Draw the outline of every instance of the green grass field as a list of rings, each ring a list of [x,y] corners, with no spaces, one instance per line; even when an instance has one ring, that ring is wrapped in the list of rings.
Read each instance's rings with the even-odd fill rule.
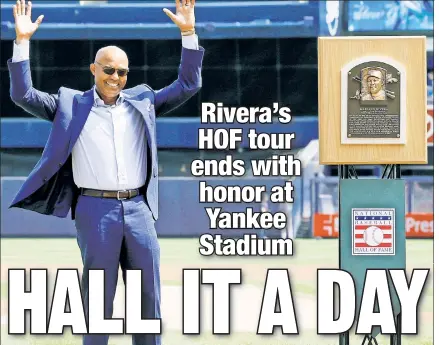
[[[338,268],[338,240],[295,240],[295,256],[287,258],[265,257],[254,258],[246,257],[204,257],[198,254],[198,241],[194,239],[161,239],[162,312],[163,320],[163,345],[170,345],[229,345],[296,344],[301,345],[338,344],[338,336],[320,336],[316,334],[316,281],[318,268]],[[81,268],[80,254],[75,239],[1,239],[1,295],[2,335],[1,345],[78,345],[82,343],[80,336],[74,336],[67,330],[63,336],[13,336],[7,334],[7,270],[11,268],[46,268],[50,269],[51,287],[48,294],[51,297],[56,268]],[[211,294],[208,290],[202,299],[202,331],[200,336],[182,335],[181,310],[181,292],[182,272],[183,268],[242,268],[242,285],[232,291],[234,307],[230,335],[214,336],[211,330],[212,317],[211,304]],[[256,336],[259,313],[266,274],[268,268],[285,268],[289,270],[300,335],[284,336],[279,332],[272,336]],[[430,274],[419,307],[419,334],[415,336],[403,336],[403,345],[422,345],[433,344],[433,286],[432,282],[433,256],[433,240],[408,240],[407,245],[407,267],[409,276],[413,268],[430,268]],[[120,279],[115,304],[115,318],[122,310],[124,285]],[[118,345],[131,345],[131,338],[127,336],[111,336],[109,344]],[[362,337],[353,335],[350,343],[361,345]],[[388,336],[378,336],[378,344],[389,344]]]

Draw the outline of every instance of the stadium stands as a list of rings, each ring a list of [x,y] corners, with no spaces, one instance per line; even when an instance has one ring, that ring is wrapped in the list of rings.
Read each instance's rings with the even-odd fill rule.
[[[416,24],[417,18],[425,18],[424,22],[430,23],[428,8],[425,13],[415,13],[410,19],[396,18],[392,28],[383,19],[373,33],[361,17],[366,4],[369,12],[382,10],[379,6],[380,1],[352,1],[348,2],[330,1],[221,1],[197,0],[197,29],[201,45],[206,48],[203,71],[203,88],[198,94],[181,107],[160,118],[157,125],[161,177],[170,178],[190,178],[190,162],[197,157],[220,157],[224,152],[201,152],[197,150],[197,132],[202,102],[222,102],[227,105],[254,106],[271,105],[274,101],[291,108],[294,119],[290,125],[275,124],[264,127],[264,131],[297,132],[294,153],[302,150],[312,141],[318,139],[318,102],[317,37],[331,35],[381,35],[386,34],[429,35],[428,55],[429,84],[433,78],[432,30]],[[35,88],[54,93],[62,85],[81,90],[89,89],[94,82],[88,68],[98,48],[114,43],[128,52],[131,70],[128,80],[128,87],[145,82],[158,89],[174,80],[179,62],[181,46],[178,30],[162,11],[163,6],[174,10],[174,2],[117,0],[97,1],[41,1],[34,1],[33,14],[35,18],[40,14],[45,14],[44,21],[31,43],[32,75]],[[11,9],[14,1],[7,0],[1,2],[1,63],[0,68],[1,90],[1,118],[2,188],[7,182],[8,176],[13,176],[4,205],[17,187],[17,179],[28,174],[39,158],[50,131],[50,124],[34,119],[11,102],[9,95],[9,78],[6,60],[12,56],[12,41],[15,36]],[[431,175],[433,168],[419,167],[403,167],[403,176]],[[303,187],[300,191],[308,199],[307,210],[311,213],[311,182],[298,179],[297,183]],[[381,167],[362,167],[358,169],[359,176],[379,176]],[[256,153],[247,150],[245,143],[240,152],[232,152],[248,162]],[[320,201],[328,207],[337,207],[333,193],[329,192],[321,195],[332,195],[332,201],[321,196]],[[337,176],[336,167],[327,166],[318,173],[324,176]],[[298,226],[305,210],[303,205],[293,223]],[[259,157],[267,157],[276,152],[268,150],[261,153]],[[182,232],[199,231],[183,224]],[[433,165],[432,146],[429,150],[429,166]],[[432,100],[433,87],[429,87],[429,101]],[[171,195],[171,189],[164,188],[165,195]],[[19,212],[12,217],[19,217]]]

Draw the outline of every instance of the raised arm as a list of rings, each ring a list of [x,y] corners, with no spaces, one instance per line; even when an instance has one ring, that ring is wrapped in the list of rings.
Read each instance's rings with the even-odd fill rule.
[[[40,15],[34,23],[31,19],[32,3],[29,1],[26,7],[25,0],[17,0],[17,4],[13,6],[13,13],[15,21],[16,38],[14,42],[14,51],[12,59],[8,60],[8,66],[10,74],[10,95],[13,102],[20,107],[29,113],[35,116],[49,121],[53,121],[57,108],[58,96],[39,91],[34,88],[32,82],[29,55],[29,49],[30,39],[38,28],[42,21],[44,16]]]
[[[198,39],[195,33],[195,16],[194,12],[195,4],[195,0],[176,0],[176,15],[167,9],[162,9],[180,29],[182,37],[182,54],[177,79],[170,85],[156,92],[155,106],[157,115],[163,114],[177,107],[185,102],[198,92],[202,85],[201,71],[204,52],[203,48],[198,46]]]

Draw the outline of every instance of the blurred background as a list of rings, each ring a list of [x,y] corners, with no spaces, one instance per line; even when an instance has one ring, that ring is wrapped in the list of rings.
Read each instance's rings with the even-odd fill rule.
[[[406,182],[406,231],[409,238],[433,238],[433,1],[219,1],[197,0],[196,9],[197,31],[201,45],[206,49],[202,73],[203,85],[201,91],[184,105],[156,120],[160,170],[159,199],[160,217],[156,224],[161,250],[162,306],[166,344],[193,345],[242,343],[254,345],[267,344],[267,338],[255,334],[267,269],[275,267],[290,270],[301,336],[275,335],[269,340],[279,344],[339,344],[338,336],[316,335],[317,268],[339,268],[339,241],[319,240],[338,236],[338,187],[337,166],[321,166],[318,162],[318,87],[317,42],[319,36],[402,35],[427,35],[428,137],[428,165],[402,166],[402,177]],[[34,0],[33,17],[45,14],[44,22],[31,41],[31,64],[34,87],[55,94],[60,86],[88,91],[94,83],[88,68],[99,48],[110,44],[120,46],[128,53],[131,68],[127,88],[145,82],[158,90],[176,79],[181,49],[181,39],[177,28],[162,11],[163,6],[175,11],[175,2],[119,0],[98,1]],[[12,8],[14,1],[1,0],[1,111],[1,250],[2,254],[0,288],[2,345],[54,345],[81,344],[81,337],[72,335],[68,328],[61,336],[11,336],[7,334],[8,296],[7,268],[44,268],[49,270],[50,292],[54,286],[57,268],[82,268],[74,224],[70,219],[60,219],[18,209],[7,208],[26,177],[39,160],[50,131],[50,123],[32,118],[10,101],[7,60],[12,57],[12,47],[15,36]],[[294,185],[294,204],[275,204],[265,201],[261,204],[202,204],[198,202],[199,180],[207,180],[210,185],[266,185],[267,189],[285,182],[283,177],[253,178],[251,170],[245,178],[191,177],[190,166],[194,159],[220,159],[228,154],[245,161],[249,169],[250,159],[264,159],[279,154],[292,154],[302,162],[302,176],[290,178]],[[293,150],[282,152],[267,150],[250,151],[245,143],[236,151],[201,151],[196,147],[202,102],[221,102],[226,106],[271,106],[274,101],[291,109],[293,120],[289,125],[229,125],[229,127],[256,128],[257,132],[296,133]],[[246,231],[238,229],[221,231],[223,236],[240,236],[244,233],[256,232],[259,236],[295,238],[293,257],[204,257],[199,254],[198,236],[205,232],[220,233],[209,229],[209,220],[204,207],[222,207],[224,211],[243,211],[250,206],[257,210],[282,211],[288,215],[288,225],[284,230]],[[189,267],[216,268],[239,267],[245,274],[244,285],[235,291],[232,331],[231,336],[213,336],[209,330],[212,324],[209,299],[204,295],[203,330],[198,338],[181,335],[181,271]],[[419,334],[405,337],[402,343],[433,345],[433,287],[430,279],[419,307]],[[433,269],[433,240],[408,239],[407,244],[407,272],[419,267]],[[356,166],[359,178],[380,178],[385,166]],[[115,304],[115,317],[124,317],[124,284],[119,278]],[[131,343],[131,337],[110,336],[110,345]]]
[[[427,35],[428,130],[428,165],[402,167],[402,176],[407,182],[407,237],[433,237],[433,1],[219,1],[197,0],[196,9],[197,31],[201,45],[206,49],[202,75],[203,89],[184,105],[158,119],[157,125],[160,171],[160,218],[157,224],[158,236],[197,236],[208,231],[208,218],[203,207],[214,206],[223,207],[225,211],[241,211],[250,206],[273,211],[282,210],[289,215],[289,223],[284,232],[267,231],[263,234],[270,237],[283,236],[301,238],[338,236],[337,166],[319,166],[318,161],[318,95],[317,40],[319,36],[380,35]],[[118,45],[127,52],[130,60],[130,71],[127,88],[144,82],[159,90],[176,79],[180,59],[181,41],[178,30],[162,11],[163,6],[175,11],[175,2],[119,0],[97,1],[39,1],[33,2],[33,19],[45,14],[43,23],[31,41],[31,62],[34,87],[45,92],[56,93],[60,86],[83,90],[91,89],[94,81],[88,67],[99,48],[109,44]],[[1,6],[1,188],[1,236],[76,236],[73,222],[17,209],[8,210],[8,206],[21,185],[40,157],[50,130],[50,123],[35,119],[13,104],[10,99],[7,60],[12,57],[12,43],[15,36],[12,8],[14,1],[3,0]],[[251,159],[270,157],[274,153],[293,154],[302,160],[302,177],[293,178],[295,189],[293,204],[232,204],[224,205],[200,204],[198,200],[198,179],[191,176],[190,167],[193,159],[218,159],[230,154],[249,163]],[[276,102],[291,109],[293,116],[292,124],[252,125],[260,132],[296,132],[293,152],[251,151],[244,145],[237,151],[201,151],[196,148],[202,102],[221,102],[226,106],[269,106]],[[283,177],[253,178],[250,172],[246,178],[206,178],[211,185],[283,184]],[[384,166],[358,166],[358,177],[381,177]],[[238,229],[227,232],[231,236],[239,236],[243,231]],[[243,125],[244,133],[251,127]]]

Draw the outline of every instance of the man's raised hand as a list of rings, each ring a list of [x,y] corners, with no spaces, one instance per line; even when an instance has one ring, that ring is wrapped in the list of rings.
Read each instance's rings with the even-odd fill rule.
[[[40,15],[35,22],[32,22],[31,18],[32,4],[29,0],[27,6],[25,0],[17,0],[16,4],[13,7],[13,13],[15,20],[16,42],[18,44],[23,40],[29,40],[38,28],[42,21],[44,16]]]
[[[176,0],[176,14],[172,13],[169,9],[163,9],[163,10],[179,28],[182,32],[194,30],[195,28],[195,13],[194,15],[195,0]]]

